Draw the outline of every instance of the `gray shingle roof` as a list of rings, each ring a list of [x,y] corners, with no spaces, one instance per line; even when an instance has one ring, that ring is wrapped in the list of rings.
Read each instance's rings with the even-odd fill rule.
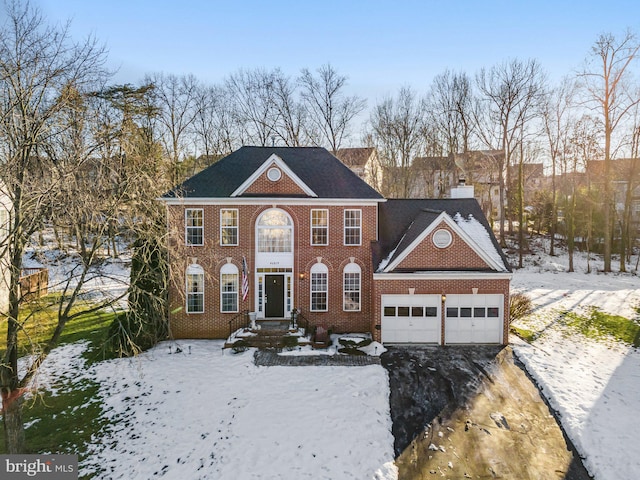
[[[472,198],[465,198],[461,199],[390,199],[379,205],[379,239],[377,253],[374,249],[374,267],[378,265],[381,260],[388,257],[391,252],[396,249],[390,261],[392,261],[403,253],[441,213],[446,212],[453,220],[459,213],[465,220],[471,216],[479,222],[487,232],[494,247],[502,259],[506,268],[510,272],[510,267],[507,259],[499,245],[476,199]]]
[[[228,197],[274,153],[281,158],[288,167],[320,198],[383,199],[379,193],[362,180],[340,161],[323,148],[311,147],[262,147],[244,146],[214,164],[163,195],[163,198],[221,198]]]

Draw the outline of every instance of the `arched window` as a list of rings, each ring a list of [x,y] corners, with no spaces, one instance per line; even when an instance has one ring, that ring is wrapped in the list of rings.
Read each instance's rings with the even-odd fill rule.
[[[204,270],[200,265],[192,264],[188,266],[186,273],[186,309],[187,313],[204,313]]]
[[[221,269],[220,274],[221,296],[221,312],[227,312],[232,313],[238,311],[238,284],[239,286],[238,277],[238,269],[233,263],[226,263]]]
[[[345,266],[343,273],[343,311],[361,311],[361,269],[359,265],[355,263],[350,263]]]
[[[270,209],[263,213],[260,217],[257,223],[258,227],[258,252],[274,253],[275,252],[292,252],[292,233],[293,227],[291,219],[287,213],[278,209]]]
[[[326,265],[321,263],[317,263],[312,266],[310,271],[311,275],[311,300],[310,311],[328,311],[328,269]]]

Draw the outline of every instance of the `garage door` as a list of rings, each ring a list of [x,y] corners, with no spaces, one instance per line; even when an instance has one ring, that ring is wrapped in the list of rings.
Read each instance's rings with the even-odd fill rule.
[[[503,295],[496,294],[484,295],[456,295],[452,294],[446,296],[445,313],[445,344],[474,343],[502,343],[503,325]]]
[[[441,318],[440,295],[382,295],[382,304],[381,338],[383,343],[441,343]]]

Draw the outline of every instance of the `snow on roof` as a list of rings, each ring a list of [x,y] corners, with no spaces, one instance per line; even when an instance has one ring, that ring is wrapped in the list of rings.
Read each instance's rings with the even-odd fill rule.
[[[481,223],[470,214],[466,219],[459,212],[453,217],[456,223],[468,236],[472,238],[475,242],[496,264],[501,266],[501,271],[509,271],[502,257],[495,247],[492,241],[489,233]]]

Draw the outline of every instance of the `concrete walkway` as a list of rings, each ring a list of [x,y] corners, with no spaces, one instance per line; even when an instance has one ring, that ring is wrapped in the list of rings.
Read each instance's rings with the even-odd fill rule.
[[[257,350],[254,354],[254,361],[256,366],[355,366],[380,365],[380,358],[366,355],[361,356],[351,355],[279,355],[276,352],[267,350]]]

